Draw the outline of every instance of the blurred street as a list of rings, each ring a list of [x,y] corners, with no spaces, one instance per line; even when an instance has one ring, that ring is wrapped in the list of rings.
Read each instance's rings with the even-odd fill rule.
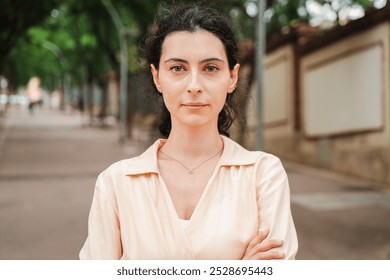
[[[95,182],[97,175],[110,164],[118,160],[140,154],[150,142],[135,131],[134,141],[121,145],[118,141],[118,129],[114,126],[104,128],[81,126],[81,116],[77,113],[73,114],[39,109],[32,116],[26,109],[13,109],[8,112],[6,121],[0,131],[0,259],[76,259],[87,234],[87,220]],[[292,209],[300,245],[297,259],[390,259],[390,191],[374,183],[283,161],[289,176],[292,195]]]

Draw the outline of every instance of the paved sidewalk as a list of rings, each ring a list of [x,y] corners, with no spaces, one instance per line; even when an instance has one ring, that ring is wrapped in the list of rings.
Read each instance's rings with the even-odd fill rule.
[[[144,131],[135,131],[134,140],[124,145],[119,144],[117,127],[102,128],[81,126],[81,117],[77,114],[69,114],[39,109],[33,116],[22,110],[11,110],[8,115],[5,130],[0,133],[0,259],[77,259],[79,251],[85,239],[87,230],[87,219],[92,197],[94,185],[98,173],[115,161],[139,154],[148,146],[149,142]],[[292,194],[292,209],[300,243],[297,259],[390,259],[390,193],[379,186],[372,183],[291,163],[284,162],[289,177]]]
[[[81,127],[81,117],[77,114],[72,115],[51,111],[37,110],[36,114],[31,115],[26,111],[9,111],[2,148],[0,152],[0,259],[77,259],[79,251],[85,239],[87,231],[87,219],[96,178],[101,171],[113,162],[130,156],[118,142],[119,135],[116,128]]]
[[[335,173],[316,169],[290,163],[284,163],[288,174],[292,193],[292,210],[295,223],[297,229],[300,248],[297,259],[390,259],[390,195],[389,188],[371,182],[345,176]]]

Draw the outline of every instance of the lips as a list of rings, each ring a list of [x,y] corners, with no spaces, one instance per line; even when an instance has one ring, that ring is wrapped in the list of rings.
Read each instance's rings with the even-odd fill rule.
[[[208,104],[196,102],[188,102],[190,103],[185,103],[181,105],[185,107],[196,108],[200,108],[208,106]]]

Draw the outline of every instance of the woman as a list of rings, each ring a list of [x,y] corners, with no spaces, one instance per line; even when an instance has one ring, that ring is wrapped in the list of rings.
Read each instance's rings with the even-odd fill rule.
[[[83,259],[294,259],[297,249],[297,238],[290,210],[288,179],[278,158],[262,152],[249,152],[227,137],[229,128],[233,120],[235,108],[232,102],[238,79],[237,47],[231,29],[226,20],[208,8],[191,5],[177,7],[157,21],[146,42],[146,53],[157,93],[163,97],[163,114],[161,118],[160,132],[168,139],[159,139],[140,156],[115,163],[99,175],[97,182],[89,219],[89,235],[79,256]]]

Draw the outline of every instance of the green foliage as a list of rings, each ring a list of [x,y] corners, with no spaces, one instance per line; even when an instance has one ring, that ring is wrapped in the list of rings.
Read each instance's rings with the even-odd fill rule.
[[[80,38],[80,45],[84,48],[95,48],[97,45],[97,41],[95,37],[91,34],[82,34]]]
[[[1,0],[0,5],[0,74],[5,66],[5,59],[17,42],[25,33],[28,28],[41,24],[50,13],[51,10],[58,4],[58,0],[38,0],[34,1],[26,0]]]
[[[107,10],[100,0],[38,0],[34,1],[26,0],[0,0],[0,73],[5,73],[15,86],[24,85],[29,78],[34,75],[39,75],[46,86],[51,89],[59,86],[65,75],[69,75],[74,83],[80,84],[93,80],[104,80],[107,72],[112,69],[118,72],[120,63],[119,34]],[[143,68],[139,45],[152,21],[161,1],[155,0],[111,0],[125,28],[133,30],[133,35],[128,37],[129,73],[139,72]],[[298,22],[309,22],[310,16],[306,8],[306,0],[268,0],[265,16],[268,36],[280,33],[282,29]],[[257,0],[218,0],[205,2],[211,4],[219,10],[230,16],[237,31],[237,39],[242,40],[254,38],[255,17],[248,15],[247,8],[252,2],[256,4]],[[322,5],[329,5],[337,12],[343,8],[355,4],[366,7],[372,4],[372,0],[339,0],[340,5],[331,5],[335,1],[329,0],[317,0]],[[169,2],[193,2],[190,0],[170,0]]]
[[[70,76],[74,82],[81,84],[85,82],[85,79],[96,79],[103,78],[110,68],[106,53],[98,44],[98,39],[93,31],[95,21],[90,21],[88,13],[80,14],[71,9],[70,5],[73,1],[68,1],[57,7],[54,13],[55,17],[51,16],[47,17],[39,26],[29,28],[25,35],[19,37],[18,43],[13,49],[6,61],[5,73],[15,86],[24,85],[29,78],[33,76],[39,76],[42,80],[42,85],[51,90],[62,85],[65,76]],[[19,67],[22,61],[23,67]]]
[[[25,37],[19,40],[19,43],[12,50],[9,56],[6,70],[11,83],[14,85],[26,85],[29,79],[33,76],[45,77],[42,80],[42,86],[48,89],[54,89],[61,79],[61,66],[56,56],[40,46],[36,44],[32,44],[29,37]]]
[[[268,17],[267,28],[267,35],[270,36],[280,33],[283,28],[290,26],[294,23],[301,22],[309,22],[309,17],[305,6],[306,2],[305,0],[298,0],[282,1],[278,0],[280,1],[275,1],[274,5],[268,9],[267,14],[272,15]]]
[[[47,41],[50,35],[50,33],[46,30],[43,29],[39,27],[31,27],[27,32],[28,37],[31,38],[31,43],[36,44],[43,44],[43,42]]]

